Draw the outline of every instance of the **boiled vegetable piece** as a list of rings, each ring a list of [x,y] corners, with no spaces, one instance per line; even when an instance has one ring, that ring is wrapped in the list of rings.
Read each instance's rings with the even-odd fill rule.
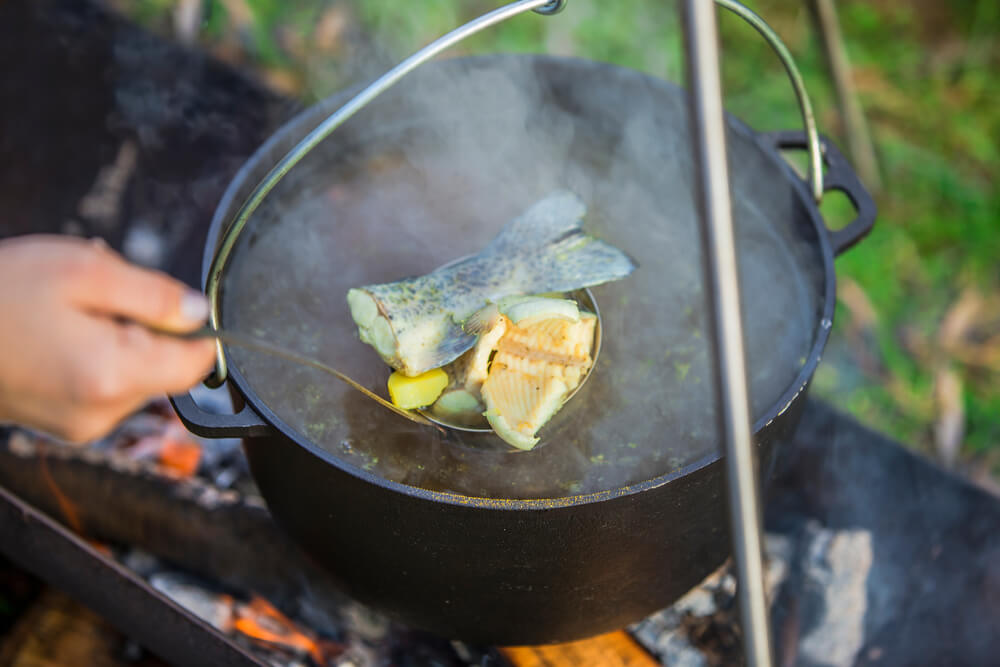
[[[514,324],[523,325],[531,321],[543,319],[562,319],[575,322],[579,320],[580,315],[578,307],[575,301],[564,299],[541,297],[518,297],[514,299],[502,299],[497,304],[498,310]]]
[[[439,419],[443,419],[451,423],[466,426],[475,426],[481,423],[484,408],[478,397],[478,392],[474,394],[463,389],[445,391],[432,407],[432,414]]]
[[[409,377],[397,371],[392,374],[388,381],[388,389],[392,402],[399,407],[406,409],[415,409],[430,405],[436,401],[449,383],[449,377],[443,369],[438,368],[414,377]]]

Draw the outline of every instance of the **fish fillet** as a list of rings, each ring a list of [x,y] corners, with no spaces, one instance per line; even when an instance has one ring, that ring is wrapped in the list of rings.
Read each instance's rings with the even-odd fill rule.
[[[539,439],[536,434],[562,406],[568,396],[580,383],[592,364],[592,351],[597,319],[592,313],[582,313],[577,322],[557,318],[540,320],[525,326],[510,326],[500,340],[487,377],[480,390],[487,409],[486,417],[494,431],[509,444],[522,449],[532,449]]]

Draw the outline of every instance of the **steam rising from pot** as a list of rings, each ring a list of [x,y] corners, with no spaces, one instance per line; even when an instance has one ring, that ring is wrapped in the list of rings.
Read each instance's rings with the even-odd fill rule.
[[[261,398],[290,426],[346,462],[403,483],[477,496],[552,497],[609,489],[655,477],[713,455],[716,447],[711,387],[712,373],[702,332],[704,301],[684,96],[643,77],[601,65],[536,58],[483,58],[424,66],[351,120],[294,170],[256,215],[235,253],[223,297],[223,324],[330,362],[373,390],[383,392],[389,369],[357,338],[344,296],[350,287],[419,275],[482,248],[509,218],[556,188],[571,188],[591,208],[584,229],[633,255],[641,268],[627,280],[593,290],[603,316],[604,350],[588,384],[541,433],[543,444],[530,453],[498,453],[477,439],[494,435],[433,434],[367,406],[351,393],[310,372],[232,350],[232,359]],[[749,134],[732,135],[733,182],[754,411],[759,417],[791,387],[810,351],[817,323],[823,279],[816,244],[783,174],[760,153]],[[302,134],[318,122],[318,115],[300,128]]]

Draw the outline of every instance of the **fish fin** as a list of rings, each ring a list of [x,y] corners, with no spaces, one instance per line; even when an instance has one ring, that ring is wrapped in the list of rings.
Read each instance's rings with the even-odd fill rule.
[[[628,276],[637,268],[637,263],[621,250],[607,243],[580,232],[576,232],[538,250],[527,258],[527,265],[534,268],[533,286],[537,292],[566,292],[618,280]]]
[[[478,337],[464,331],[460,324],[450,322],[438,339],[433,345],[418,344],[400,350],[400,356],[404,361],[403,373],[412,377],[436,368],[440,368],[452,362],[475,345]]]
[[[467,318],[463,325],[463,330],[468,334],[475,336],[479,336],[490,330],[495,326],[500,315],[498,307],[494,304],[490,304],[485,307],[477,311]]]
[[[467,334],[457,325],[456,330],[453,335],[447,337],[437,348],[434,355],[435,359],[429,367],[434,368],[443,366],[449,363],[463,354],[474,346],[478,336]]]
[[[509,221],[494,240],[485,248],[483,253],[519,251],[524,248],[541,247],[582,228],[582,221],[587,209],[583,201],[574,193],[559,189],[535,203],[519,216]]]
[[[509,265],[515,264],[526,269],[526,274],[518,286],[520,293],[531,294],[550,292],[567,292],[621,279],[631,274],[637,266],[633,259],[617,248],[585,233],[582,228],[583,218],[587,211],[586,205],[574,192],[559,190],[538,201],[520,216],[510,221],[482,254],[493,254]]]

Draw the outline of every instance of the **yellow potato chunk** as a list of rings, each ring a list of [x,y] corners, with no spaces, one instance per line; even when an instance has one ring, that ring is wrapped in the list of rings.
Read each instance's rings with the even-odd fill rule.
[[[436,368],[414,377],[409,377],[397,371],[392,374],[388,381],[388,389],[392,402],[399,407],[405,409],[413,409],[423,407],[434,403],[448,385],[449,378],[446,372],[440,368]]]

